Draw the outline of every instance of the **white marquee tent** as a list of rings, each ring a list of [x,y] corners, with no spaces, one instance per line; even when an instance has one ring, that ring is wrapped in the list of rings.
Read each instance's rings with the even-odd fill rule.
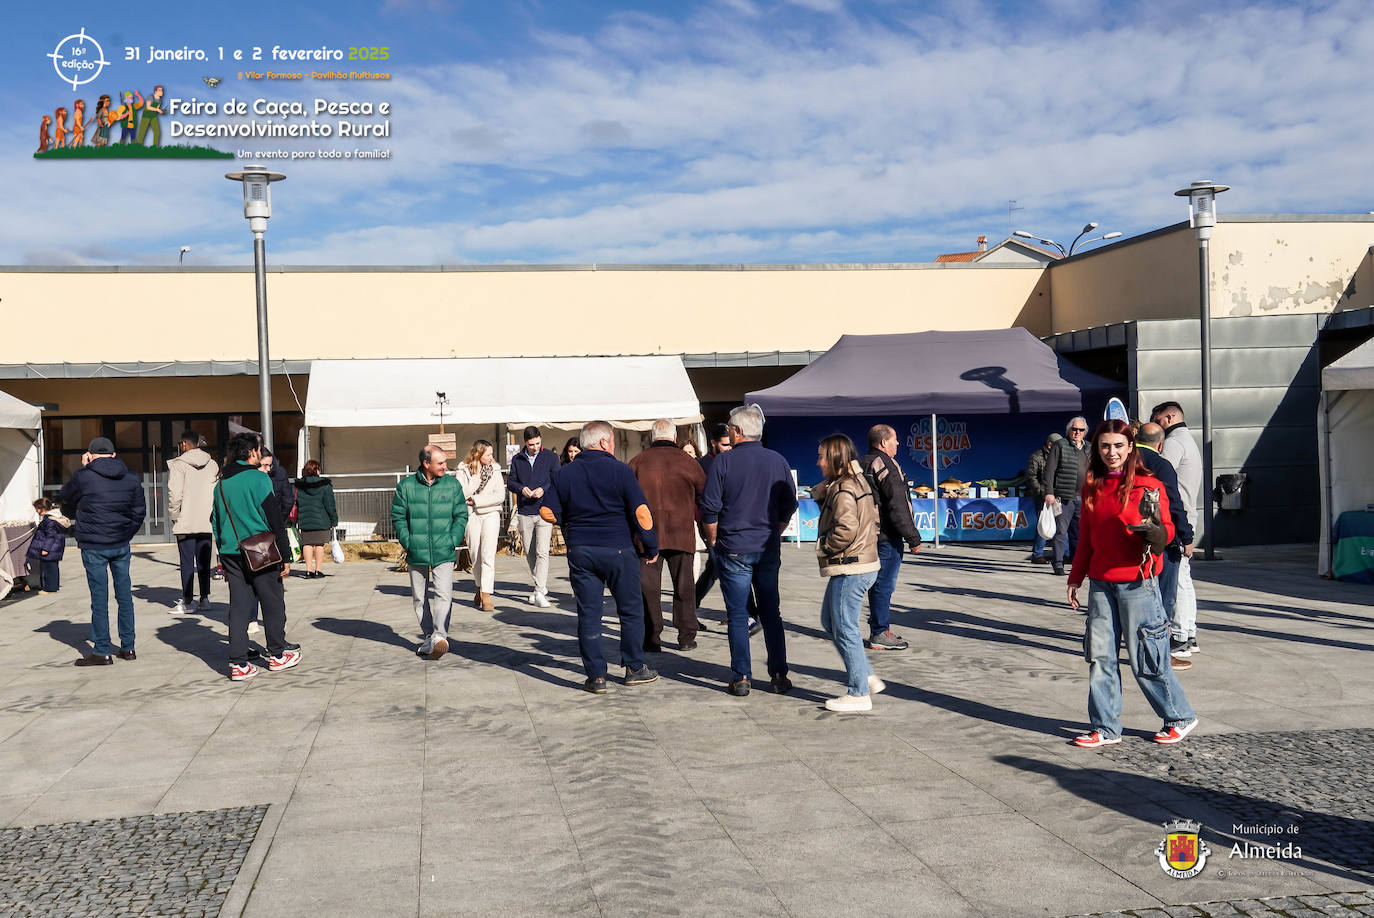
[[[41,482],[38,431],[41,425],[41,413],[40,409],[0,391],[0,520],[29,520],[35,514],[31,503],[40,496]]]
[[[1322,371],[1322,390],[1318,418],[1319,461],[1322,490],[1321,549],[1319,553],[1319,573],[1324,575],[1330,572],[1332,528],[1341,513],[1348,510],[1361,510],[1374,501],[1374,475],[1370,474],[1370,458],[1374,453],[1374,340],[1362,345]]]

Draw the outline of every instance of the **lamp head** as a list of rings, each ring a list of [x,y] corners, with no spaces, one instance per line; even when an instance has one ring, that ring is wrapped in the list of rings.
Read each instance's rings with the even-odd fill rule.
[[[1081,232],[1085,234],[1095,229],[1100,225],[1097,221],[1087,223],[1083,228]]]
[[[270,198],[270,182],[285,180],[285,174],[269,171],[266,166],[259,164],[248,164],[241,171],[225,174],[227,179],[240,181],[243,187],[244,201],[244,215],[249,220],[251,231],[256,234],[265,232],[268,219],[271,215]]]
[[[1023,238],[1032,239],[1036,238],[1034,235],[1026,231],[1017,230],[1013,232],[1013,235],[1019,237]]]
[[[1205,180],[1191,182],[1189,187],[1176,191],[1174,195],[1188,197],[1190,202],[1190,223],[1196,231],[1199,240],[1206,240],[1211,237],[1212,229],[1216,224],[1215,199],[1216,194],[1229,190],[1229,186],[1221,185]]]

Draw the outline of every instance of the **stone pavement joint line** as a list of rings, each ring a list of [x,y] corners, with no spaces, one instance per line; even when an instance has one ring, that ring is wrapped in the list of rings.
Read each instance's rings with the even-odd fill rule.
[[[1241,899],[1188,905],[1109,912],[1078,916],[1073,918],[1364,918],[1374,914],[1374,890],[1321,895],[1307,895],[1260,899]]]
[[[1103,756],[1153,777],[1174,782],[1191,795],[1233,817],[1242,825],[1284,829],[1283,834],[1235,832],[1235,826],[1212,827],[1257,844],[1293,842],[1301,847],[1305,858],[1326,860],[1359,872],[1374,874],[1374,797],[1368,791],[1369,762],[1374,759],[1374,728],[1194,735],[1184,745],[1173,749],[1145,743],[1121,744]]]
[[[0,829],[0,913],[11,915],[119,916],[147,914],[186,916],[217,916],[268,807],[255,805],[224,809]]]

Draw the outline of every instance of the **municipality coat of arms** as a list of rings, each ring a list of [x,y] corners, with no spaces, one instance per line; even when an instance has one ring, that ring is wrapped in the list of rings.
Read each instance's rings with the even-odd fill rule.
[[[1210,853],[1210,849],[1200,837],[1201,823],[1181,819],[1165,823],[1166,835],[1156,851],[1162,869],[1171,876],[1180,879],[1190,878],[1201,872]]]

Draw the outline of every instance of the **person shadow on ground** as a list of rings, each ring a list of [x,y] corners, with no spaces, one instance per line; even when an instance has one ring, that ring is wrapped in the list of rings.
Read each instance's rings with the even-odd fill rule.
[[[35,633],[47,633],[55,640],[70,647],[84,655],[89,649],[90,632],[91,627],[89,620],[81,622],[74,622],[66,619],[52,621],[47,624],[35,629]]]
[[[175,617],[168,623],[157,628],[155,634],[159,640],[176,650],[199,659],[217,674],[223,675],[227,667],[228,655],[228,638],[214,627],[206,624],[204,616],[184,615]]]

